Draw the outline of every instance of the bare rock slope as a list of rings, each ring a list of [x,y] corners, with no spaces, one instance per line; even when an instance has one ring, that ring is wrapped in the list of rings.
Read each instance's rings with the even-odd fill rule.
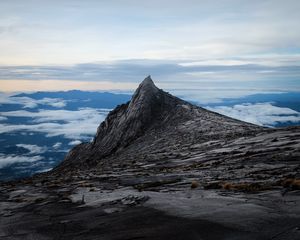
[[[77,166],[84,165],[94,165],[102,159],[115,153],[120,153],[125,151],[132,146],[138,145],[140,150],[137,152],[131,152],[132,156],[139,155],[143,152],[149,154],[152,149],[144,149],[148,144],[153,145],[156,150],[167,144],[170,148],[170,152],[172,152],[172,147],[180,148],[185,145],[219,139],[230,139],[249,134],[262,130],[260,127],[223,116],[196,106],[173,96],[155,86],[149,75],[139,86],[135,92],[130,102],[119,106],[111,112],[110,112],[105,121],[100,124],[95,137],[92,143],[86,143],[79,145],[72,150],[61,165],[58,168],[75,165]]]
[[[156,87],[149,76],[140,85],[129,102],[119,106],[108,115],[105,121],[101,123],[93,142],[81,144],[72,149],[61,164],[51,171],[18,181],[4,183],[0,184],[0,239],[7,239],[174,239],[281,239],[296,240],[300,239],[300,127],[273,129],[264,128],[240,121],[206,110],[175,97]]]
[[[68,154],[66,158],[51,174],[69,174],[79,169],[83,171],[95,171],[102,174],[123,174],[127,172],[131,174],[152,174],[156,175],[163,174],[167,178],[179,178],[184,179],[193,177],[200,178],[202,186],[221,188],[225,181],[235,184],[256,185],[257,188],[267,188],[280,185],[284,178],[294,178],[299,177],[299,128],[268,129],[227,117],[191,104],[157,88],[149,76],[139,85],[130,102],[119,106],[108,115],[105,121],[100,124],[95,137],[91,143],[84,143],[77,146]],[[120,176],[119,181],[124,177]]]

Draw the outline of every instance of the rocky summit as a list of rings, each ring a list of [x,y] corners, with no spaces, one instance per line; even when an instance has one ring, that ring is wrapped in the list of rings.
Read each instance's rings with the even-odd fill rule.
[[[149,76],[141,83],[129,102],[121,105],[109,113],[105,121],[101,123],[92,142],[80,144],[71,150],[62,163],[49,172],[17,181],[0,183],[0,239],[194,239],[300,239],[300,127],[279,128],[275,129],[265,128],[224,116],[191,104],[157,88]]]
[[[70,167],[92,166],[98,163],[102,164],[104,159],[113,155],[114,159],[122,157],[122,161],[128,161],[129,159],[142,160],[146,155],[155,154],[155,158],[162,163],[166,163],[166,159],[162,158],[159,153],[164,152],[170,154],[178,154],[185,152],[184,148],[188,145],[198,144],[210,140],[227,139],[231,139],[237,136],[250,135],[254,132],[262,130],[260,127],[233,119],[209,111],[191,104],[173,96],[156,87],[149,75],[139,86],[135,92],[130,102],[119,106],[108,115],[105,121],[100,124],[95,137],[92,143],[88,143],[80,144],[71,151],[61,165],[56,168],[59,170]],[[112,163],[118,161],[112,159]]]

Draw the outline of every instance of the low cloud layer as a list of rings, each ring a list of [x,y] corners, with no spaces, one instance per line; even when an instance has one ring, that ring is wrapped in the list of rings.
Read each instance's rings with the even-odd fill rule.
[[[70,144],[67,145],[74,146],[79,144],[82,142],[79,140],[75,140],[68,143]]]
[[[43,147],[35,145],[29,144],[18,144],[15,146],[19,147],[29,150],[29,154],[28,152],[29,155],[34,154],[41,154],[47,151],[47,147]]]
[[[17,104],[23,106],[23,108],[28,108],[30,109],[39,107],[43,105],[51,106],[57,108],[62,108],[66,106],[66,101],[62,99],[56,98],[45,98],[37,100],[38,99],[34,99],[27,97],[16,97],[8,95],[9,94],[0,93],[0,105],[3,104]]]
[[[80,64],[76,64],[69,66],[0,66],[0,79],[5,79],[10,80],[14,79],[27,80],[75,80],[98,81],[105,81],[134,82],[141,81],[143,77],[152,74],[162,81],[171,79],[171,76],[184,76],[190,79],[193,77],[200,76],[208,77],[214,73],[217,77],[220,74],[225,74],[224,81],[229,73],[239,75],[237,74],[248,73],[266,75],[275,74],[299,74],[300,70],[300,54],[289,56],[280,57],[279,55],[268,55],[255,56],[227,59],[204,59],[191,61],[183,60],[148,60],[142,59],[113,61],[107,62],[99,62]]]
[[[43,157],[41,156],[27,156],[19,155],[21,156],[15,155],[6,155],[0,154],[0,168],[3,168],[16,163],[29,162],[35,162],[43,159]]]
[[[0,116],[0,121],[4,121],[8,119],[7,118],[2,116]]]
[[[300,113],[291,109],[274,106],[270,103],[258,103],[256,104],[241,104],[235,105],[231,107],[226,106],[208,107],[209,110],[217,112],[224,115],[244,121],[263,126],[270,126],[274,125],[278,123],[291,122],[295,123],[300,121]]]
[[[16,146],[20,148],[23,148],[29,151],[30,152],[20,155],[11,154],[3,155],[5,154],[0,154],[0,168],[8,167],[9,166],[16,163],[31,163],[36,162],[40,160],[44,159],[44,157],[39,155],[44,153],[47,151],[47,147],[43,146],[43,147],[37,145],[29,144],[17,144]]]
[[[25,117],[32,118],[32,124],[14,124],[0,123],[0,133],[14,132],[18,131],[39,132],[44,133],[49,137],[62,135],[66,138],[71,139],[85,139],[89,136],[93,136],[96,132],[98,125],[104,120],[106,115],[108,111],[104,110],[85,108],[77,111],[59,110],[40,110],[37,112],[31,112],[23,110],[6,112],[2,112],[1,114],[6,117]]]
[[[55,151],[56,150],[59,149],[62,145],[62,143],[60,142],[55,143],[52,147]]]

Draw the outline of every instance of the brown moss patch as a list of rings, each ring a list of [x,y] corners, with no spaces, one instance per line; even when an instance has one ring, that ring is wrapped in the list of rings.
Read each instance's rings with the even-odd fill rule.
[[[199,182],[195,180],[191,182],[191,189],[195,189],[195,188],[199,187]]]
[[[256,192],[260,191],[267,190],[271,189],[271,186],[267,185],[265,185],[258,183],[223,183],[222,186],[223,189],[228,190],[232,190],[248,192]]]
[[[292,178],[288,178],[282,181],[282,185],[283,187],[290,188],[294,190],[300,190],[300,179]]]
[[[250,192],[256,192],[266,190],[268,190],[272,188],[273,187],[267,184],[266,185],[259,183],[239,183],[221,182],[212,182],[210,183],[205,185],[204,188],[205,189],[221,189],[233,191],[240,191],[252,193]]]

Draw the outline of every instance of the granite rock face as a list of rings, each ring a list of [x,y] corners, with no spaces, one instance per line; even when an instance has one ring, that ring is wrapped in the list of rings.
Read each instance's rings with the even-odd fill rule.
[[[151,240],[166,239],[273,239],[300,240],[300,127],[269,129],[240,121],[206,110],[175,97],[156,87],[149,76],[140,85],[129,102],[114,109],[100,125],[93,142],[81,144],[72,149],[61,164],[51,171],[22,180],[0,184],[0,239],[147,239]]]
[[[259,131],[260,127],[233,119],[209,111],[191,104],[167,93],[155,86],[149,75],[139,86],[135,92],[130,102],[119,106],[111,112],[98,128],[97,133],[92,143],[84,143],[77,146],[71,151],[58,169],[73,165],[80,166],[92,166],[100,162],[102,158],[108,157],[112,154],[121,152],[127,147],[138,143],[140,138],[144,136],[148,142],[146,145],[155,143],[153,137],[156,139],[161,139],[170,145],[182,144],[182,140],[186,138],[185,143],[190,145],[191,141],[213,139],[248,134]]]

